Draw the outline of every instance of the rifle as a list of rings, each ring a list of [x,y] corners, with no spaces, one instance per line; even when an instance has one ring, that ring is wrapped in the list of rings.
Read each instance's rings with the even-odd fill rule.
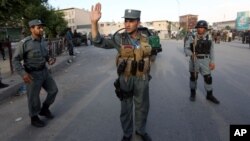
[[[197,78],[195,68],[195,63],[197,58],[196,57],[196,52],[195,54],[196,50],[195,52],[195,47],[197,43],[197,37],[194,37],[194,40],[192,48],[193,48],[193,53],[191,58],[193,63],[194,77],[196,81],[196,76]]]

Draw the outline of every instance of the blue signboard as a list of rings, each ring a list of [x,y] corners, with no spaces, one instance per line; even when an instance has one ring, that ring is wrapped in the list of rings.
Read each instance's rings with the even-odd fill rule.
[[[250,29],[249,24],[250,26],[250,11],[246,11],[244,12],[238,12],[237,14],[236,25],[236,29],[239,30],[248,30]]]

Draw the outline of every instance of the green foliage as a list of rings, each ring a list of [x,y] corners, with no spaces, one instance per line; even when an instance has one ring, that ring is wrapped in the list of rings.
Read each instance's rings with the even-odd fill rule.
[[[49,0],[0,0],[0,26],[3,27],[22,27],[23,29],[23,34],[28,35],[30,34],[28,24],[29,21],[33,19],[39,19],[43,21],[46,25],[45,32],[47,36],[48,37],[52,38],[56,37],[56,35],[60,34],[67,26],[67,22],[65,21],[63,17],[63,13],[58,12],[46,2]]]
[[[226,26],[225,29],[227,30],[231,30],[231,27],[230,26]]]

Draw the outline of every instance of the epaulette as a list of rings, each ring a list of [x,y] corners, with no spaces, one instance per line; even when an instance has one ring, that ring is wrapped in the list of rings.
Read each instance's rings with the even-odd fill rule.
[[[27,36],[29,37],[25,37],[25,38],[21,40],[21,42],[25,43],[33,38],[30,37],[32,36]]]
[[[141,33],[140,35],[140,39],[145,42],[148,42],[148,36],[145,34]]]

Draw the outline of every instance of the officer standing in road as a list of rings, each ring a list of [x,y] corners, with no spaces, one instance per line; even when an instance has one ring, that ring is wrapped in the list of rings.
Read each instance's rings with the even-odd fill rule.
[[[16,49],[13,58],[13,63],[14,67],[18,74],[22,77],[24,82],[26,83],[27,89],[28,104],[29,110],[29,114],[31,118],[31,125],[38,127],[44,127],[45,125],[44,121],[40,120],[38,115],[43,116],[51,120],[54,116],[50,113],[49,107],[54,101],[56,97],[58,90],[57,86],[50,73],[46,66],[46,61],[50,65],[54,64],[56,60],[53,58],[49,57],[45,42],[43,38],[44,25],[40,20],[36,19],[29,22],[30,32],[31,30],[31,35],[27,37],[20,41],[19,45]],[[39,95],[41,88],[44,88],[48,93],[46,98],[41,109],[41,104]],[[23,59],[23,65],[21,62]]]
[[[122,141],[130,141],[132,137],[133,131],[133,102],[135,106],[135,127],[136,135],[138,135],[145,141],[152,141],[151,137],[146,133],[146,125],[149,108],[149,83],[150,75],[149,77],[150,62],[149,58],[151,51],[151,46],[149,45],[147,37],[136,31],[140,24],[140,15],[141,11],[129,9],[125,10],[125,16],[122,18],[125,18],[124,27],[125,25],[125,32],[116,34],[111,41],[100,36],[98,29],[98,22],[101,17],[101,5],[102,4],[98,3],[94,6],[92,6],[91,13],[91,20],[92,26],[91,30],[93,43],[95,46],[102,47],[117,48],[118,54],[116,59],[117,71],[119,76],[115,83],[116,89],[116,93],[118,97],[121,101],[121,110],[120,119],[124,135],[123,134]]]
[[[67,31],[65,37],[67,41],[67,44],[70,57],[68,60],[68,64],[69,62],[70,64],[75,56],[74,55],[74,49],[73,38],[73,34],[71,30],[71,28],[67,28]]]
[[[215,70],[214,57],[214,44],[212,41],[211,37],[207,31],[208,29],[208,24],[205,20],[202,20],[198,21],[195,28],[197,29],[197,33],[194,37],[194,38],[190,36],[188,40],[185,44],[185,52],[187,56],[190,56],[189,67],[190,75],[190,84],[191,94],[190,99],[191,101],[195,101],[196,92],[197,86],[198,73],[200,72],[201,74],[204,78],[204,83],[207,94],[206,98],[212,102],[216,104],[217,104],[221,103],[213,96],[212,81],[211,70]]]

